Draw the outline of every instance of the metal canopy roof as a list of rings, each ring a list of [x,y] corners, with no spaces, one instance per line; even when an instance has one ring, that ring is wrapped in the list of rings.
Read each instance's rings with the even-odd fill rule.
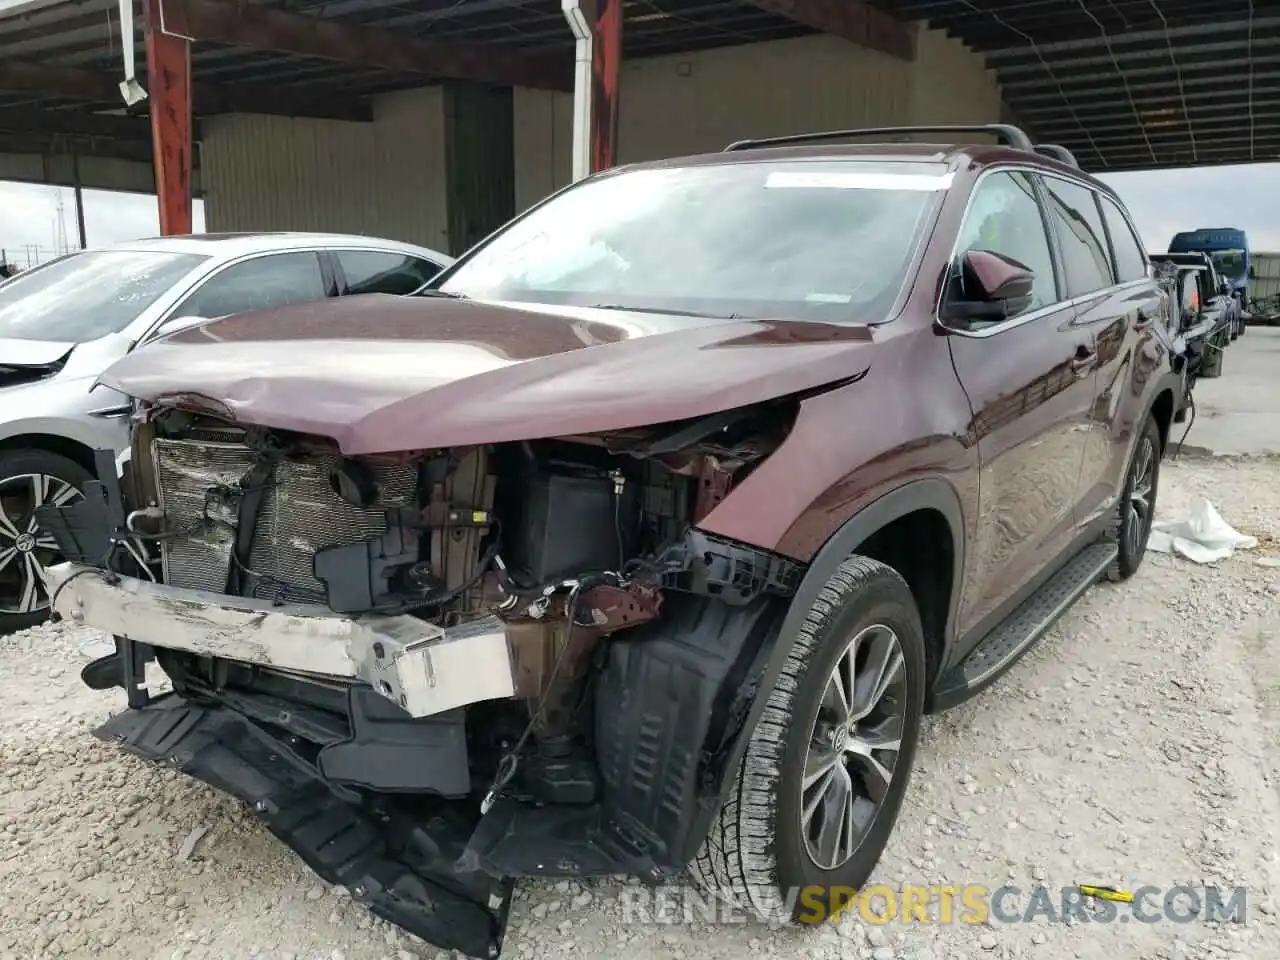
[[[147,160],[151,152],[145,102],[127,112],[115,86],[122,77],[121,34],[117,0],[37,0],[11,16],[0,12],[0,152],[75,152]],[[345,28],[363,27],[385,32],[395,42],[421,40],[453,45],[475,45],[473,60],[501,65],[507,53],[536,55],[563,64],[565,81],[572,76],[573,40],[557,0],[252,0],[203,3],[202,7],[224,22],[232,22],[248,7],[306,16]],[[192,46],[193,105],[197,116],[240,110],[357,120],[370,120],[369,95],[424,85],[439,79],[421,71],[406,71],[201,40]],[[623,56],[639,57],[812,34],[812,28],[738,0],[626,0]],[[135,28],[136,71],[145,86],[146,56],[140,15]],[[377,58],[378,43],[369,43],[369,59]],[[252,32],[253,24],[241,22],[232,28]]]
[[[926,19],[986,55],[1002,86],[1004,99],[1021,124],[1039,140],[1064,144],[1092,171],[1280,160],[1280,0],[874,0],[877,6],[904,19]]]
[[[946,30],[989,58],[1013,114],[1038,140],[1065,144],[1088,170],[1098,171],[1280,159],[1280,0],[870,0],[901,21],[923,20]],[[148,124],[142,116],[129,117],[114,86],[122,77],[117,0],[37,0],[17,15],[0,15],[0,152],[76,152],[147,160],[151,151]],[[286,11],[335,25],[372,27],[398,39],[438,41],[450,46],[482,45],[491,63],[530,54],[563,63],[567,79],[573,44],[557,0],[188,0],[188,6],[205,8],[231,34],[256,29],[250,21],[233,22],[246,11]],[[194,105],[198,116],[240,109],[290,115],[369,119],[368,95],[433,82],[424,72],[377,67],[375,42],[362,65],[201,40],[193,46]],[[814,17],[783,17],[804,8],[834,24],[857,5],[851,0],[625,0],[624,56],[632,58],[812,34]],[[139,77],[146,77],[140,17],[135,37]]]

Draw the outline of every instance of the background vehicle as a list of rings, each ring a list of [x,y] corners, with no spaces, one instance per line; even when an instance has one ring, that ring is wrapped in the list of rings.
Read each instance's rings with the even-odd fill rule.
[[[1242,304],[1248,299],[1248,283],[1253,275],[1247,236],[1244,231],[1234,228],[1200,228],[1175,234],[1169,245],[1169,253],[1182,253],[1201,252],[1210,255],[1216,269],[1227,279],[1231,286],[1232,295]]]
[[[408,293],[420,287],[453,259],[429,249],[370,237],[275,233],[271,234],[212,234],[144,240],[79,252],[22,273],[0,286],[0,633],[39,621],[47,605],[41,570],[57,557],[52,541],[33,525],[36,505],[74,502],[93,473],[93,450],[104,447],[122,451],[127,447],[128,399],[107,388],[90,389],[103,369],[135,348],[195,320],[328,297],[371,292]]]
[[[1117,195],[1069,162],[1041,155],[1018,128],[985,125],[847,132],[738,144],[723,153],[618,169],[578,182],[510,223],[413,296],[279,309],[183,330],[115,364],[103,378],[140,404],[131,475],[138,538],[132,555],[103,548],[105,532],[124,523],[115,479],[80,506],[41,508],[70,561],[50,569],[60,611],[117,637],[117,652],[86,667],[87,683],[125,688],[130,706],[97,734],[238,795],[319,874],[425,939],[481,958],[498,956],[515,878],[629,873],[660,881],[691,868],[701,885],[760,915],[816,922],[833,915],[842,890],[860,888],[882,853],[908,785],[922,714],[970,698],[995,681],[1097,580],[1129,578],[1142,562],[1157,496],[1160,462],[1183,378],[1173,365],[1167,300]],[[152,701],[136,680],[139,664],[154,655],[178,692]],[[927,133],[945,142],[849,145],[851,139]],[[956,133],[1000,136],[1005,146],[955,146]]]
[[[1224,327],[1230,340],[1235,340],[1244,332],[1243,305],[1234,294],[1229,280],[1222,275],[1209,255],[1201,252],[1150,254],[1152,262],[1168,262],[1194,270],[1196,277],[1196,296],[1195,311],[1198,321],[1207,321],[1214,332]]]

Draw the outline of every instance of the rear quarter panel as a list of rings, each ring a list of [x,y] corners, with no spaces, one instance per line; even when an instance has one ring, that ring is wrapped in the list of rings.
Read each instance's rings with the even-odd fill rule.
[[[1168,303],[1153,280],[1123,286],[1079,307],[1080,322],[1093,326],[1098,354],[1095,399],[1087,433],[1081,479],[1081,514],[1076,525],[1083,527],[1093,523],[1110,510],[1123,485],[1129,453],[1159,391],[1171,388],[1171,350],[1159,332],[1168,325]],[[1144,314],[1151,322],[1139,322]]]

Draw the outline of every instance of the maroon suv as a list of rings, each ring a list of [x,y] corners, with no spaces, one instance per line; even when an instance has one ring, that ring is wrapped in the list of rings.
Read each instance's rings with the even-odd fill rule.
[[[514,879],[631,873],[657,882],[690,868],[700,885],[761,915],[815,919],[813,892],[861,886],[884,849],[908,783],[922,716],[973,695],[1006,670],[1090,584],[1132,576],[1143,558],[1179,379],[1165,334],[1167,308],[1130,219],[1113,191],[1012,127],[986,127],[1002,145],[847,144],[867,131],[736,144],[724,153],[625,167],[564,189],[495,233],[415,297],[368,296],[206,322],[133,353],[103,379],[137,400],[130,475],[96,485],[83,503],[41,513],[69,560],[49,572],[57,613],[116,635],[118,652],[85,668],[91,687],[124,687],[131,706],[97,731],[141,756],[168,764],[241,798],[320,875],[421,937],[481,958],[499,954]],[[164,696],[141,685],[153,659],[173,682]]]

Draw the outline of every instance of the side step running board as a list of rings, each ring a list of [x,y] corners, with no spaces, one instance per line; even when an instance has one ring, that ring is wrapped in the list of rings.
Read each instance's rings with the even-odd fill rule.
[[[249,804],[265,826],[327,882],[347,887],[354,898],[366,903],[373,913],[438,946],[486,960],[500,956],[513,883],[457,866],[475,824],[455,822],[442,811],[425,817],[418,811],[390,806],[374,811],[339,797],[320,778],[313,766],[266,730],[224,707],[195,704],[173,693],[139,709],[130,709],[113,717],[93,732],[99,739],[115,743],[145,759],[169,765]]]
[[[1094,543],[1079,552],[979,642],[964,661],[938,678],[933,695],[933,710],[941,710],[953,706],[975,695],[993,682],[1018,660],[1086,591],[1102,577],[1119,552],[1115,544]]]

